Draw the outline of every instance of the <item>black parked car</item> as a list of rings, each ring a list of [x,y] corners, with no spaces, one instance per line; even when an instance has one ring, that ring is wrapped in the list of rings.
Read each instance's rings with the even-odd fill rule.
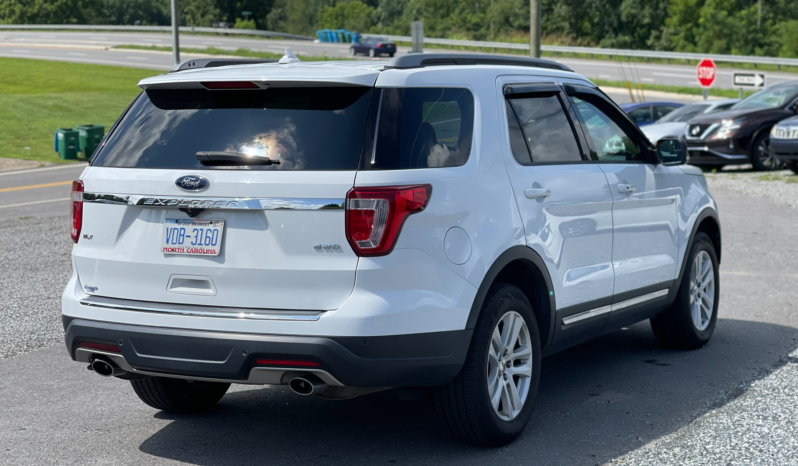
[[[362,39],[357,43],[353,43],[350,47],[350,53],[353,57],[358,54],[368,54],[369,57],[375,57],[383,55],[394,56],[396,52],[396,46],[394,42],[384,38],[367,37],[367,38]]]
[[[770,152],[770,131],[776,123],[798,113],[798,81],[789,81],[770,86],[737,103],[728,111],[702,115],[691,120],[688,124],[684,135],[688,146],[689,163],[700,166],[718,166],[751,162],[755,170],[762,171],[779,169],[782,163]]]

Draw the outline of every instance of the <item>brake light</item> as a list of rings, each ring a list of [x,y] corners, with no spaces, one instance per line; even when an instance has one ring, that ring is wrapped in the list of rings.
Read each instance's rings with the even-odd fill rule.
[[[374,256],[387,255],[392,251],[406,217],[413,213],[422,211],[428,203],[432,188],[429,184],[416,186],[388,187],[354,188],[348,192],[346,206],[346,237],[357,256]]]
[[[386,46],[383,44],[378,44],[378,48],[382,48]]]
[[[213,90],[221,90],[244,89],[260,89],[257,85],[251,82],[241,81],[232,81],[228,82],[200,82],[206,89]]]
[[[82,181],[73,181],[71,195],[71,199],[72,203],[71,208],[72,217],[71,236],[74,243],[77,243],[78,241],[82,226],[83,208],[83,199],[84,185]]]

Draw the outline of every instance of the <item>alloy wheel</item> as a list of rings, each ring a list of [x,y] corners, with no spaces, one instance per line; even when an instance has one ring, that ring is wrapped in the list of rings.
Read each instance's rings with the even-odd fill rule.
[[[532,371],[532,350],[530,333],[527,324],[521,315],[514,311],[509,311],[503,315],[494,328],[490,342],[487,364],[487,376],[488,394],[494,411],[501,420],[510,421],[516,418],[520,413],[527,399],[529,393]]]
[[[761,165],[769,169],[774,169],[778,164],[777,160],[774,158],[769,149],[769,139],[764,137],[756,148],[755,156],[760,160]]]
[[[700,251],[696,256],[691,268],[690,279],[690,306],[693,323],[698,330],[702,331],[706,330],[710,323],[714,311],[715,293],[715,285],[714,268],[709,254],[705,251]]]

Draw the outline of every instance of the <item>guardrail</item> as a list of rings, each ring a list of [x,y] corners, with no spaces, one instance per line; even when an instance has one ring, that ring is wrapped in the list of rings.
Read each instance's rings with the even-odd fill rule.
[[[618,49],[586,47],[542,45],[541,50],[546,52],[582,54],[591,56],[596,55],[626,57],[649,58],[671,60],[692,60],[699,61],[705,58],[710,58],[717,62],[745,63],[793,66],[798,66],[798,59],[791,58],[712,54]],[[424,37],[424,44],[468,47],[491,49],[530,50],[529,43],[512,43],[430,38]],[[363,37],[382,37],[397,42],[411,42],[411,36],[403,36],[364,34]]]
[[[0,25],[0,30],[63,30],[108,31],[147,32],[166,32],[171,33],[171,26],[138,26],[116,25]],[[201,27],[192,27],[180,26],[179,31],[187,33],[210,33],[230,35],[243,35],[265,37],[276,37],[288,39],[313,41],[313,37],[269,31],[246,29]]]
[[[542,45],[541,49],[546,52],[582,54],[591,56],[595,55],[662,59],[667,60],[692,60],[699,61],[704,58],[710,58],[717,62],[762,64],[773,65],[798,66],[798,59],[790,58],[732,55],[617,49],[586,47]],[[0,25],[0,30],[76,30],[154,32],[171,32],[170,26],[133,26],[111,25]],[[198,27],[180,27],[180,32],[212,33],[230,35],[243,35],[265,37],[274,37],[298,40],[316,40],[312,37],[269,31],[245,29]],[[482,49],[529,50],[529,43],[513,43],[432,38],[423,38],[424,44],[481,48]],[[382,37],[398,42],[411,42],[410,36],[363,34],[363,37]]]

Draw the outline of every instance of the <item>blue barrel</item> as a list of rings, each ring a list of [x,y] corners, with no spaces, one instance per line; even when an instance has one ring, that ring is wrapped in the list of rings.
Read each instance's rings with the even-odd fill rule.
[[[358,43],[360,42],[361,34],[358,32],[352,32],[352,42],[354,43]]]

